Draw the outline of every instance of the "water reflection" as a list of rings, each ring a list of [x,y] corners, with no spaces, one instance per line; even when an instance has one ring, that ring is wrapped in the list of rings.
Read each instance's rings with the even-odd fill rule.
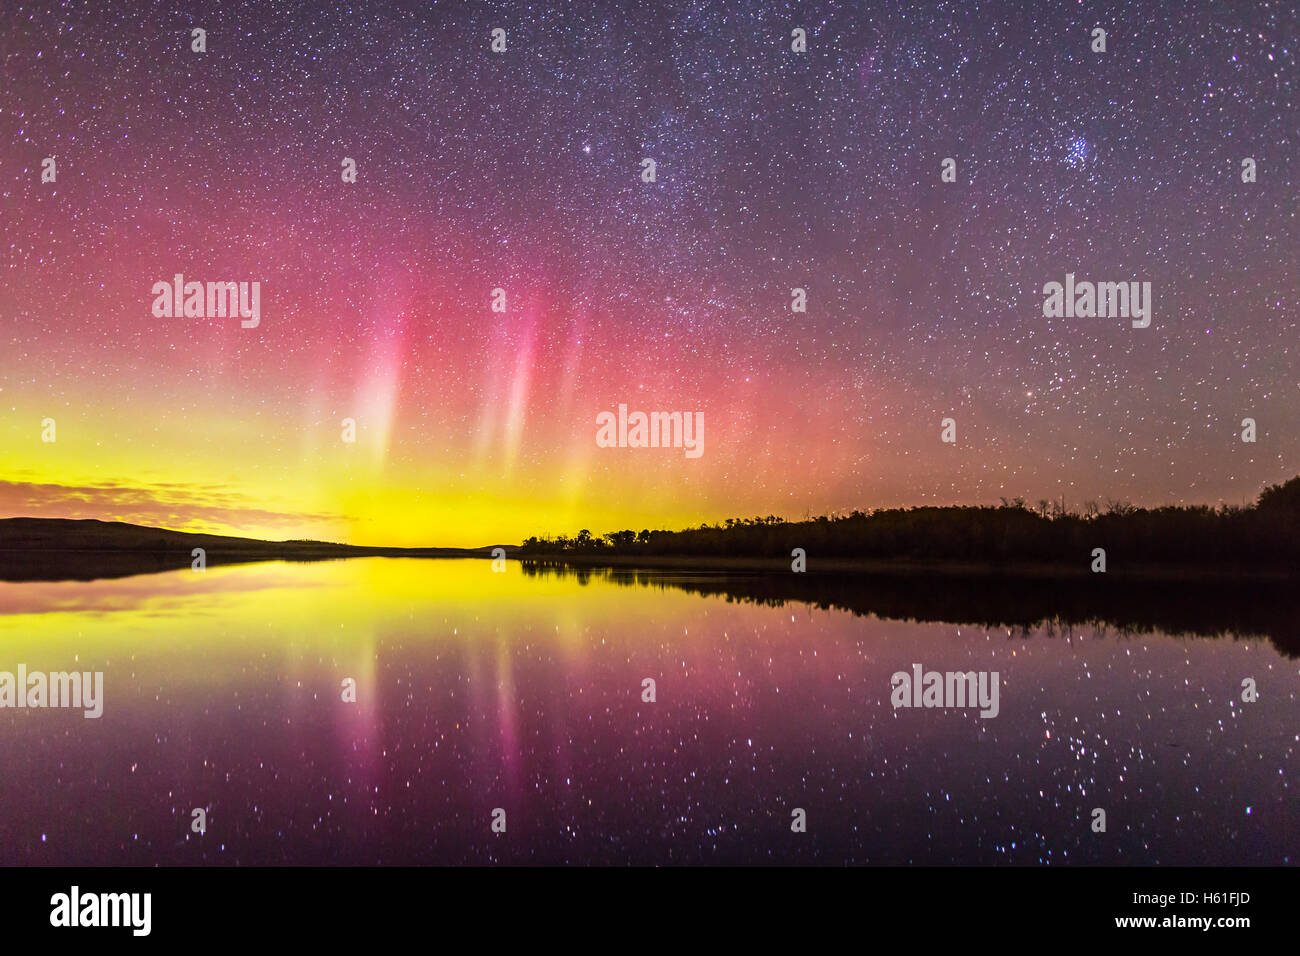
[[[1267,637],[1283,655],[1300,658],[1300,595],[1293,580],[1234,578],[1186,581],[1090,577],[1065,579],[907,571],[894,574],[773,574],[730,572],[670,572],[593,568],[573,568],[542,562],[526,562],[521,569],[531,577],[568,576],[583,586],[593,580],[626,586],[679,589],[774,607],[793,602],[905,620],[975,624],[1023,631],[1068,632],[1075,625],[1123,635],[1158,632],[1195,637]]]
[[[1244,627],[1202,609],[1117,607],[1113,626],[1093,607],[1036,616],[1051,595],[940,590],[883,581],[820,582],[835,589],[815,596],[805,581],[711,575],[559,573],[511,564],[497,575],[489,562],[363,559],[315,564],[264,563],[91,582],[0,584],[0,670],[104,670],[106,704],[99,721],[62,711],[0,710],[0,863],[1013,863],[1277,863],[1294,861],[1298,813],[1295,780],[1300,674],[1272,617],[1244,617]],[[1000,716],[984,721],[972,710],[893,710],[889,676],[917,662],[927,669],[1000,672]],[[208,808],[207,835],[189,832],[191,809]],[[1107,809],[1108,833],[1090,832],[1092,808]],[[1258,682],[1259,702],[1240,702],[1242,678]],[[807,810],[808,833],[790,832],[793,809]],[[357,704],[342,702],[341,680],[356,680]],[[490,832],[493,809],[506,810],[507,832]],[[656,680],[657,701],[641,701],[643,678]],[[1224,638],[1170,637],[1160,622],[1174,629]]]

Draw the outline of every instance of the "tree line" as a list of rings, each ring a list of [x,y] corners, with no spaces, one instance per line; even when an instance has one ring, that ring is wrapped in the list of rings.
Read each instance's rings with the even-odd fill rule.
[[[1045,499],[1031,505],[1023,498],[1003,499],[1000,506],[895,507],[791,522],[776,516],[728,519],[723,523],[678,530],[624,530],[595,535],[585,529],[573,536],[534,536],[523,541],[519,556],[554,554],[739,557],[789,557],[795,547],[820,557],[881,558],[924,561],[1074,563],[1097,546],[1124,563],[1167,563],[1294,564],[1300,560],[1300,481],[1300,476],[1265,489],[1253,505],[1135,507],[1126,501],[1087,502],[1079,512]]]

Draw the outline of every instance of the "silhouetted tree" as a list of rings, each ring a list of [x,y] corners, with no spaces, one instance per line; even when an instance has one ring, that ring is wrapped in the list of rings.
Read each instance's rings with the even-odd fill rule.
[[[1277,513],[1286,513],[1294,515],[1300,515],[1300,475],[1282,484],[1269,486],[1259,495],[1257,506],[1262,512]]]
[[[585,528],[573,539],[560,535],[554,542],[529,537],[520,550],[534,554],[558,553],[786,557],[797,547],[820,556],[912,561],[1000,563],[1062,563],[1078,565],[1095,547],[1104,547],[1130,564],[1182,562],[1300,567],[1300,478],[1265,488],[1256,506],[1174,506],[1146,509],[1118,499],[1108,499],[1102,509],[1095,501],[1085,501],[1083,514],[1069,513],[1064,501],[1041,500],[1033,511],[1025,506],[1025,498],[1001,499],[1002,507],[920,507],[863,511],[792,522],[771,515],[673,531],[610,532],[597,539]]]

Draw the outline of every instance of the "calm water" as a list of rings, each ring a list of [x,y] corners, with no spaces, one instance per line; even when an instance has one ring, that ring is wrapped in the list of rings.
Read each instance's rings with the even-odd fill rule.
[[[488,561],[365,559],[313,564],[271,563],[86,582],[0,584],[0,670],[103,670],[105,706],[99,721],[69,710],[0,710],[0,862],[44,864],[492,863],[1253,864],[1295,862],[1300,846],[1296,751],[1300,737],[1300,663],[1263,637],[1122,634],[1100,625],[1019,630],[861,616],[802,603],[757,604],[675,587],[689,578],[527,575],[514,563],[497,575]],[[916,663],[941,671],[998,671],[1000,714],[890,707],[890,675]],[[206,835],[189,830],[194,807],[207,808]],[[1257,681],[1259,702],[1239,700],[1244,677]],[[356,679],[358,702],[342,702],[340,681]],[[790,832],[793,809],[807,811],[807,833]],[[1095,807],[1107,812],[1107,833],[1089,829]],[[506,810],[506,833],[490,831],[493,809]],[[657,702],[640,699],[646,677],[657,681]]]

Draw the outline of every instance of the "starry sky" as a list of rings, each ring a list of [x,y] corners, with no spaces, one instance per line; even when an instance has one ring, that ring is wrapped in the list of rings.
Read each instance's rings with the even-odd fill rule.
[[[0,206],[0,515],[110,518],[191,530],[388,544],[486,545],[546,533],[682,526],[734,515],[819,513],[906,504],[995,503],[1000,496],[1238,504],[1300,471],[1300,306],[1296,88],[1300,17],[1294,2],[673,2],[440,3],[6,3],[0,15]],[[196,281],[260,281],[261,324],[252,330],[229,318],[154,318],[152,286],[179,273]],[[1152,282],[1155,315],[1145,330],[1117,318],[1044,318],[1042,286],[1076,279]],[[618,407],[704,413],[704,452],[596,447],[595,416]],[[957,420],[957,443],[940,442],[942,418]],[[1239,440],[1244,417],[1258,421],[1257,443]],[[807,289],[807,313],[790,311],[794,287]],[[207,53],[191,51],[192,28],[206,29]],[[957,182],[939,181],[945,157],[957,160]],[[357,182],[341,181],[342,158],[357,160]],[[44,158],[56,158],[57,182],[41,183]],[[792,29],[807,30],[807,52],[791,51]],[[507,312],[490,310],[492,289],[506,290]],[[1257,161],[1257,182],[1241,182],[1245,157]],[[506,52],[489,49],[495,27],[506,29]],[[343,419],[357,421],[356,443],[341,440]],[[656,182],[642,182],[642,159],[656,160]],[[1097,26],[1107,30],[1107,52],[1091,51]],[[57,440],[42,441],[44,419],[56,420]]]

